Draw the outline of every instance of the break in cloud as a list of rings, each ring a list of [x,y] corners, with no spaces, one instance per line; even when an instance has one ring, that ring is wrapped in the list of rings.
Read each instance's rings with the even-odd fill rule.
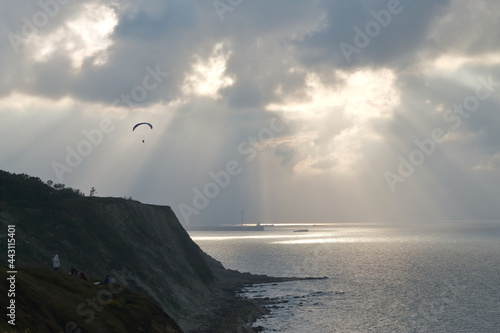
[[[230,1],[140,0],[95,1],[44,0],[1,3],[0,75],[0,168],[13,172],[24,172],[88,191],[94,186],[101,196],[131,196],[144,202],[171,205],[183,223],[238,223],[243,209],[246,222],[312,222],[465,219],[498,219],[500,213],[494,199],[499,196],[500,138],[498,133],[500,92],[499,3],[485,0],[425,1],[396,0],[358,1]],[[131,132],[132,125],[143,120],[155,125],[153,131]]]

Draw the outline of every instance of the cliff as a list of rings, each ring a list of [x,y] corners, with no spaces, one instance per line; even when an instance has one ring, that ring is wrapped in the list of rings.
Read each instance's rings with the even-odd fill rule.
[[[206,255],[191,239],[177,219],[170,207],[143,204],[132,200],[113,198],[85,197],[79,191],[58,186],[50,186],[33,177],[26,175],[14,175],[0,170],[0,219],[2,243],[6,239],[7,225],[15,225],[16,251],[16,267],[51,267],[53,255],[58,254],[61,261],[61,270],[68,272],[73,267],[91,276],[102,278],[110,274],[118,283],[138,292],[146,294],[153,298],[168,315],[175,319],[185,332],[196,331],[207,324],[208,319],[227,296],[220,287],[225,275],[238,276],[225,270],[220,263]],[[1,246],[0,253],[1,258],[7,258],[6,246]],[[83,320],[74,310],[74,318],[66,318],[78,322]],[[243,280],[239,280],[231,286],[241,284]]]
[[[235,292],[244,284],[287,281],[296,278],[275,278],[227,270],[217,261],[206,254],[193,242],[176,217],[170,207],[144,204],[130,199],[86,197],[80,191],[65,187],[61,184],[45,184],[40,179],[23,174],[17,175],[0,170],[0,244],[6,244],[8,225],[15,225],[15,264],[19,272],[21,293],[24,301],[24,313],[49,313],[52,320],[46,327],[58,326],[60,331],[46,328],[46,332],[63,332],[68,322],[74,322],[84,332],[198,332],[211,333],[220,332],[249,331],[247,324],[266,311],[254,302],[236,297]],[[77,293],[66,293],[58,285],[67,285],[72,277],[65,274],[73,268],[85,272],[87,276],[101,281],[107,275],[111,275],[112,285],[120,286],[124,292],[107,293],[111,298],[102,301],[105,305],[101,314],[95,317],[100,326],[88,328],[89,310],[82,304],[105,294],[106,290],[91,289]],[[52,258],[57,253],[61,262],[61,272],[51,272]],[[7,265],[7,246],[0,246],[0,256]],[[65,307],[60,307],[58,299],[70,299]],[[35,288],[36,283],[25,282],[38,280],[40,288]],[[36,327],[36,333],[44,333],[43,329]],[[92,288],[101,288],[83,280]],[[136,311],[139,305],[148,311]],[[146,322],[157,323],[157,326],[145,325]],[[158,314],[158,309],[163,310],[163,315]],[[109,325],[106,318],[113,318]],[[78,329],[68,331],[80,333]],[[121,315],[112,313],[117,310]]]

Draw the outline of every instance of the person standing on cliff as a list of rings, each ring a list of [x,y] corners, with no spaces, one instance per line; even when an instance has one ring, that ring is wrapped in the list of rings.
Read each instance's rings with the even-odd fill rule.
[[[57,253],[52,260],[53,262],[53,267],[55,271],[59,271],[58,270],[60,266],[60,262]]]

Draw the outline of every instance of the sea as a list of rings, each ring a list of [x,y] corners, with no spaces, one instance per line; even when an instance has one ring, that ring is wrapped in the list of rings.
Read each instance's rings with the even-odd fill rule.
[[[267,305],[270,313],[258,319],[254,326],[263,328],[263,332],[291,332],[295,333],[344,332],[500,332],[500,221],[461,221],[408,224],[362,224],[345,223],[266,226],[264,231],[190,231],[191,237],[205,252],[221,262],[227,268],[245,272],[284,277],[327,277],[327,279],[309,280],[253,285],[245,288],[243,296],[250,298],[272,298],[273,302]]]

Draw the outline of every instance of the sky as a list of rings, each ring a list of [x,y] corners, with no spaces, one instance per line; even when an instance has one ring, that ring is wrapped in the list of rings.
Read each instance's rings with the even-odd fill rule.
[[[145,203],[171,206],[182,224],[388,222],[500,219],[500,171],[500,26],[500,3],[492,0],[401,0],[342,1],[330,0],[116,0],[112,1],[24,0],[3,2],[0,6],[0,169],[16,173],[25,173],[81,190],[88,195],[93,186],[98,196],[130,197]],[[154,127],[141,126],[132,132],[134,124],[147,121]]]

